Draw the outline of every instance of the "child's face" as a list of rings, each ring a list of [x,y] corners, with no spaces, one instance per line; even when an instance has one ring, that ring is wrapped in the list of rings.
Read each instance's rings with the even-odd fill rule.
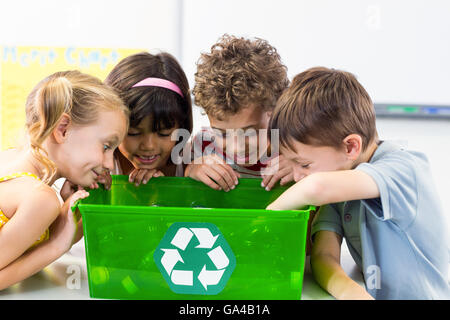
[[[228,157],[232,159],[237,163],[244,166],[253,165],[252,160],[258,159],[258,152],[261,156],[265,150],[259,150],[259,148],[267,148],[267,144],[263,146],[259,138],[259,129],[268,129],[268,124],[270,117],[270,113],[254,105],[250,105],[233,115],[227,116],[223,121],[211,116],[208,116],[211,126],[215,133],[215,144],[224,151]],[[265,131],[263,137],[268,136]],[[241,135],[238,134],[240,130]]]
[[[294,170],[294,180],[297,182],[308,175],[316,172],[331,171],[344,170],[352,168],[353,161],[349,159],[345,151],[345,147],[343,145],[342,150],[327,146],[316,146],[304,144],[294,140],[293,145],[293,150],[280,146],[281,154],[288,160],[292,162]]]
[[[135,168],[146,169],[156,169],[160,170],[166,166],[171,154],[172,149],[176,142],[171,140],[171,134],[177,127],[162,130],[158,132],[154,132],[150,131],[152,118],[151,116],[147,116],[141,121],[137,127],[130,127],[127,135],[119,147],[120,152],[132,163]]]
[[[67,139],[60,149],[57,166],[61,176],[65,177],[73,183],[86,187],[97,181],[98,175],[102,173],[105,169],[113,170],[114,165],[113,158],[113,153],[125,136],[126,132],[126,116],[120,111],[101,111],[98,118],[94,123],[80,126],[78,125],[71,126],[67,131]]]

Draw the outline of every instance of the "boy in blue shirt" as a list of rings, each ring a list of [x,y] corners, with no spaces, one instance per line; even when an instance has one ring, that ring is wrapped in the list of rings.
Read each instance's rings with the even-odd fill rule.
[[[351,73],[319,67],[310,69],[296,76],[289,87],[280,98],[271,118],[269,129],[279,129],[280,152],[294,164],[294,184],[266,209],[279,210],[296,209],[308,204],[321,206],[312,226],[313,247],[311,257],[311,266],[316,281],[333,296],[340,299],[450,299],[448,276],[449,260],[449,240],[445,217],[432,180],[429,166],[426,156],[420,152],[408,151],[388,141],[380,141],[377,134],[373,104],[366,91]],[[365,289],[348,277],[340,265],[340,247],[345,236],[350,253],[364,274]]]

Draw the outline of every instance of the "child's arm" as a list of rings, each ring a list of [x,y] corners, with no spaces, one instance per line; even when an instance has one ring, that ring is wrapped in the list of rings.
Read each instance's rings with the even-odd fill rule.
[[[309,205],[314,205],[318,206],[326,204],[354,200],[376,198],[380,196],[376,182],[366,173],[359,170],[341,170],[343,171],[322,172],[314,173],[306,177],[295,184],[278,197],[278,198],[266,208],[269,210],[288,210],[297,209]]]
[[[218,190],[222,190],[229,191],[230,189],[234,189],[235,185],[238,183],[239,173],[235,172],[231,167],[216,155],[210,155],[195,159],[192,163],[187,166],[185,170],[185,177],[189,177],[195,180],[200,181],[212,188]]]
[[[314,277],[320,286],[337,299],[349,299],[353,300],[366,299],[373,300],[373,297],[362,287],[348,276],[342,268],[340,264],[340,249],[342,241],[342,237],[335,232],[327,231],[318,231],[315,236],[311,257],[311,266]]]
[[[73,241],[78,239],[79,235],[76,234],[77,228],[77,224],[73,217],[71,210],[70,211],[61,212],[60,202],[52,190],[36,190],[29,198],[21,203],[14,215],[0,230],[0,272],[0,290],[25,279],[39,271],[54,261],[67,251],[71,246]],[[45,231],[51,224],[50,233],[50,239],[41,243],[33,248],[28,249]],[[64,208],[68,208],[75,200],[87,196],[87,191],[79,191],[69,198],[65,204]]]

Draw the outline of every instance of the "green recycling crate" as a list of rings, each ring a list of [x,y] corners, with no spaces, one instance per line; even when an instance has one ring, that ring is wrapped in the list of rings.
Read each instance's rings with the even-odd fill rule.
[[[287,187],[277,187],[267,193],[260,185],[261,179],[241,179],[235,189],[228,192],[214,190],[201,183],[188,178],[176,177],[160,177],[151,179],[146,185],[136,186],[128,182],[128,176],[113,176],[111,190],[98,189],[90,191],[90,196],[77,203],[83,222],[90,296],[96,298],[131,299],[301,299],[308,218],[313,206],[302,210],[280,211],[265,210],[266,206],[277,198]]]

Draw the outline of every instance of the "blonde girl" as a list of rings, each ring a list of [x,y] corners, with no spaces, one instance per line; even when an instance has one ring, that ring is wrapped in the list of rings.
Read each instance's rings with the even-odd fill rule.
[[[24,147],[0,152],[0,290],[8,287],[31,276],[67,252],[82,236],[81,219],[77,222],[70,208],[76,200],[88,197],[88,192],[81,190],[63,195],[65,202],[61,203],[55,192],[50,186],[59,178],[66,178],[71,184],[83,187],[95,187],[100,173],[113,168],[113,153],[128,131],[128,111],[114,91],[96,78],[76,71],[67,71],[53,74],[38,83],[28,97],[26,104],[26,117],[27,143]]]

